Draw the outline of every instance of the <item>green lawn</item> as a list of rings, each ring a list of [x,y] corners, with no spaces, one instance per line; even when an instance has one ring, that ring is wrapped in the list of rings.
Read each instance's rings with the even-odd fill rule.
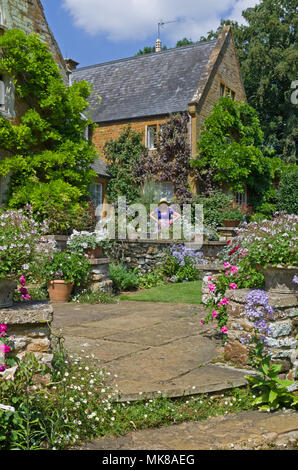
[[[163,286],[153,287],[155,288],[141,290],[134,293],[130,293],[127,295],[120,295],[120,300],[140,301],[147,302],[165,302],[180,303],[201,304],[202,296],[202,281],[194,281],[190,282],[175,284],[171,284]]]

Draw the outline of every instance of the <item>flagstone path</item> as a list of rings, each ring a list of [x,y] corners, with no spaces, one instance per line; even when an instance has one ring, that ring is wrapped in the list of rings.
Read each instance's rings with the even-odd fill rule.
[[[290,410],[270,413],[255,411],[249,411],[210,418],[201,422],[191,422],[154,429],[148,429],[140,431],[132,432],[122,437],[112,438],[103,438],[82,446],[79,450],[93,450],[102,451],[107,450],[111,451],[116,450],[186,450],[190,451],[197,450],[296,450],[298,438],[298,413]],[[290,461],[286,461],[290,466]]]
[[[116,376],[120,394],[120,400],[140,400],[140,393],[149,396],[161,392],[171,397],[201,393],[213,392],[244,385],[247,371],[239,370],[215,362],[222,352],[221,340],[215,338],[213,326],[200,324],[200,320],[204,317],[205,313],[202,307],[196,305],[182,304],[122,301],[118,304],[96,305],[68,303],[64,304],[54,304],[54,315],[53,330],[62,330],[67,349],[82,355],[94,354],[104,369]]]

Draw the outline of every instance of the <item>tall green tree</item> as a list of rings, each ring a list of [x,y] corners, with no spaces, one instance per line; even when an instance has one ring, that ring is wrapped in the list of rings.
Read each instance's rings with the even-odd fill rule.
[[[201,188],[207,193],[218,187],[229,188],[236,192],[242,192],[247,188],[250,194],[250,200],[254,206],[260,205],[268,195],[272,188],[272,182],[278,171],[283,166],[281,160],[273,156],[270,148],[264,146],[264,139],[257,113],[251,106],[243,102],[235,102],[228,98],[222,98],[205,121],[198,145],[198,158],[191,160],[191,166],[197,170]]]
[[[297,41],[298,29],[297,0],[263,0],[253,8],[246,9],[242,14],[248,25],[239,25],[228,20],[222,21],[217,31],[210,31],[206,37],[202,37],[201,40],[207,40],[217,38],[223,26],[227,24],[232,24],[235,41],[248,102],[258,112],[264,136],[265,143],[275,149],[277,154],[287,163],[295,163],[297,158],[298,125],[297,120],[297,105],[291,103],[290,96],[292,92],[291,85],[292,81],[297,80],[298,48]]]
[[[74,215],[88,195],[88,188],[96,173],[90,167],[96,156],[94,146],[84,138],[85,129],[92,122],[82,115],[88,106],[87,99],[90,93],[90,85],[85,82],[76,83],[70,87],[65,84],[58,67],[47,45],[36,34],[28,35],[19,30],[8,30],[0,38],[0,70],[10,76],[14,83],[15,93],[15,100],[19,109],[23,109],[23,114],[13,121],[0,114],[0,148],[4,156],[0,161],[0,175],[10,175],[9,191],[7,205],[13,208],[19,208],[29,203],[35,211],[46,217],[48,207],[63,208],[71,207]]]

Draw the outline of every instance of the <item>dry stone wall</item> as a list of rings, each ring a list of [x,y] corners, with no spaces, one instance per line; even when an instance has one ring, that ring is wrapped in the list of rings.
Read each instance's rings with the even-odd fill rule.
[[[298,333],[298,297],[294,294],[278,294],[268,292],[269,303],[274,309],[274,313],[269,325],[272,334],[268,339],[268,344],[270,348],[275,362],[282,365],[282,372],[291,380],[296,378],[298,365],[297,348],[298,342],[296,338]],[[247,348],[241,344],[241,339],[246,337],[253,332],[253,324],[244,317],[246,298],[250,290],[246,289],[240,289],[235,291],[227,291],[226,296],[230,301],[228,307],[229,323],[228,321],[229,337],[225,349],[225,353],[227,357],[234,362],[246,364],[248,359]]]
[[[6,324],[8,329],[7,332],[9,339],[13,341],[13,354],[21,359],[28,353],[33,353],[39,361],[49,365],[53,358],[51,342],[51,324],[53,320],[53,307],[47,302],[41,302],[22,303],[16,303],[13,307],[0,309],[0,324]]]

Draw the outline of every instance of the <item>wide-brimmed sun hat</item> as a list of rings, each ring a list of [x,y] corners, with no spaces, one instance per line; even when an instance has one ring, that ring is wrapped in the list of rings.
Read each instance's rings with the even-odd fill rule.
[[[161,198],[158,204],[158,206],[162,204],[167,204],[169,207],[170,204],[167,200],[166,198],[162,198],[162,200]]]

